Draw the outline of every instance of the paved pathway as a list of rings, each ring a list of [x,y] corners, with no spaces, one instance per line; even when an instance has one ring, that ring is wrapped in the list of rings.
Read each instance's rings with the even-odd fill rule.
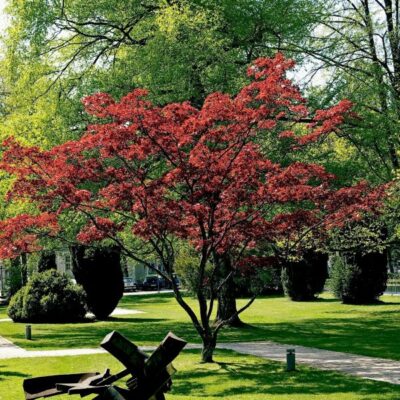
[[[25,350],[15,345],[11,342],[4,338],[0,336],[0,359],[7,358],[11,358],[18,357],[18,354],[21,354],[22,352],[26,352]]]
[[[238,343],[220,343],[217,348],[233,350],[240,353],[257,356],[276,361],[286,362],[286,349],[293,348],[296,350],[296,362],[300,364],[305,364],[318,369],[335,371],[356,376],[362,378],[386,382],[394,384],[400,384],[400,361],[377,358],[331,351],[292,345],[284,345],[271,342],[242,342]],[[45,357],[66,356],[100,354],[105,352],[102,348],[82,349],[50,350],[30,351],[23,349],[0,337],[0,359],[19,358]],[[199,349],[201,345],[191,344],[186,348]],[[144,346],[142,350],[149,351],[154,350],[154,347]]]
[[[127,315],[142,314],[145,312],[138,310],[121,308],[117,307],[112,313],[111,315],[112,317],[116,316]],[[93,317],[95,316],[91,313],[89,313],[85,316],[88,317]]]
[[[100,348],[65,349],[55,350],[26,350],[16,345],[4,338],[0,337],[0,359],[23,358],[49,357],[68,356],[90,355],[95,354],[105,354],[108,352]],[[154,351],[156,347],[154,346],[139,346],[144,351]],[[190,344],[186,346],[186,349],[200,349],[201,346],[197,344]]]
[[[142,291],[128,292],[124,292],[123,295],[126,296],[136,296],[151,295],[158,294],[173,293],[173,290],[167,289],[161,289],[160,291],[156,290],[157,291]]]
[[[296,361],[301,364],[306,364],[318,369],[336,371],[347,374],[354,375],[358,377],[396,384],[400,384],[400,361],[370,357],[306,347],[291,345],[284,345],[271,342],[252,342],[242,343],[222,343],[217,347],[221,348],[233,350],[240,353],[253,355],[277,361],[286,362],[286,350],[293,347],[296,351]]]
[[[144,313],[144,311],[130,309],[120,308],[117,307],[112,313],[111,316],[131,315],[140,314]],[[0,323],[3,322],[10,322],[13,320],[9,318],[3,318],[5,319],[0,319]],[[95,316],[91,313],[87,313],[86,316],[88,318],[92,318]]]

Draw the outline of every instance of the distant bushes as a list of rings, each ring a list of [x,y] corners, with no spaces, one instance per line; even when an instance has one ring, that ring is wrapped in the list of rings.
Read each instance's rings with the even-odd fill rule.
[[[265,268],[255,268],[254,273],[249,276],[243,276],[235,277],[235,281],[236,297],[250,297],[257,293],[264,295],[281,295],[284,293],[281,280],[281,265],[272,265]]]
[[[386,253],[373,252],[368,254],[356,253],[349,255],[335,255],[332,260],[330,287],[337,298],[341,299],[343,303],[354,304],[367,304],[376,302],[386,289],[386,285],[388,276],[387,271],[387,257]]]
[[[325,254],[319,253],[312,251],[308,251],[304,255],[302,260],[285,263],[281,276],[283,288],[286,295],[291,299],[295,301],[310,301],[315,299],[317,294],[322,293],[328,274],[327,266],[328,256]]]
[[[54,270],[51,270],[40,273],[33,274],[28,283],[17,292],[11,299],[7,311],[10,318],[16,322],[72,322],[84,319],[86,311],[85,295],[81,287],[72,283],[66,275],[61,274]]]

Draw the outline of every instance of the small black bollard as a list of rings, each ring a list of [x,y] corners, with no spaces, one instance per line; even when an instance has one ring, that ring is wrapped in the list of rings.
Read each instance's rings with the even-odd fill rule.
[[[25,339],[30,340],[32,340],[32,334],[31,325],[26,325],[25,334]]]
[[[296,370],[295,349],[287,349],[287,366],[286,370],[287,372],[291,372]]]

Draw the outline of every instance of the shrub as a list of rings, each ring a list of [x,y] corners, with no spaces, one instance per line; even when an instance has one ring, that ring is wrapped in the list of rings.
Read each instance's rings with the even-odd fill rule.
[[[315,300],[317,294],[322,292],[328,275],[327,266],[328,257],[326,254],[318,253],[314,251],[308,251],[304,255],[302,260],[294,262],[287,262],[282,269],[281,279],[285,294],[292,300],[297,301],[308,301]]]
[[[21,289],[15,293],[11,298],[8,307],[7,311],[8,315],[12,320],[16,322],[23,321],[24,319],[24,311],[23,302],[25,291]]]
[[[100,320],[105,319],[110,315],[118,304],[123,294],[124,287],[121,263],[121,253],[119,248],[114,246],[105,248],[90,249],[83,246],[77,246],[72,249],[73,261],[73,270],[74,276],[77,282],[82,285],[87,297],[87,302],[89,310]]]
[[[38,272],[42,272],[53,269],[55,270],[57,269],[56,258],[56,253],[53,251],[42,251],[38,262]]]
[[[352,304],[367,304],[376,302],[386,289],[387,277],[387,254],[375,252],[364,254],[357,252],[357,253],[342,255],[335,255],[332,260],[332,268],[331,273],[330,286],[336,297],[342,300],[343,303]]]
[[[40,273],[33,274],[27,285],[23,287],[12,297],[7,311],[10,318],[16,322],[72,322],[84,319],[86,313],[85,296],[82,288],[72,283],[68,277],[53,270]]]

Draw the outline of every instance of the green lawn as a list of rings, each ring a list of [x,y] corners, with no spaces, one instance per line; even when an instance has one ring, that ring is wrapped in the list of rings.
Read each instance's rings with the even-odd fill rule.
[[[8,318],[6,311],[6,307],[4,306],[0,306],[0,319],[7,318]]]
[[[400,342],[399,337],[400,315],[400,297],[383,297],[384,303],[368,306],[344,305],[326,296],[319,301],[304,303],[293,302],[281,297],[258,298],[254,305],[241,316],[247,325],[240,329],[225,329],[221,332],[220,341],[274,340],[278,342],[311,346],[327,349],[395,359],[400,359]],[[45,349],[91,347],[97,347],[104,336],[111,330],[118,330],[139,344],[154,344],[159,342],[170,329],[190,342],[198,342],[198,338],[185,314],[168,293],[163,295],[127,296],[120,302],[120,307],[142,310],[144,314],[117,317],[105,322],[93,322],[74,324],[33,324],[34,341],[24,340],[24,324],[0,323],[0,334],[26,349]],[[4,315],[4,309],[0,309],[0,315]]]
[[[253,357],[247,357],[226,351],[218,351],[217,356],[219,363],[208,365],[198,363],[198,355],[190,351],[184,351],[174,364],[178,371],[174,379],[173,390],[167,396],[167,400],[208,400],[225,397],[230,400],[375,400],[396,400],[400,398],[400,386],[359,379],[330,372],[313,370],[309,368],[301,367],[297,372],[287,373],[283,371],[282,364]],[[19,400],[23,399],[22,382],[24,378],[41,375],[77,372],[103,371],[107,367],[111,367],[114,373],[121,369],[110,355],[96,355],[95,356],[63,357],[40,359],[24,359],[4,360],[0,361],[0,400]],[[79,397],[61,396],[56,399],[65,400]]]

